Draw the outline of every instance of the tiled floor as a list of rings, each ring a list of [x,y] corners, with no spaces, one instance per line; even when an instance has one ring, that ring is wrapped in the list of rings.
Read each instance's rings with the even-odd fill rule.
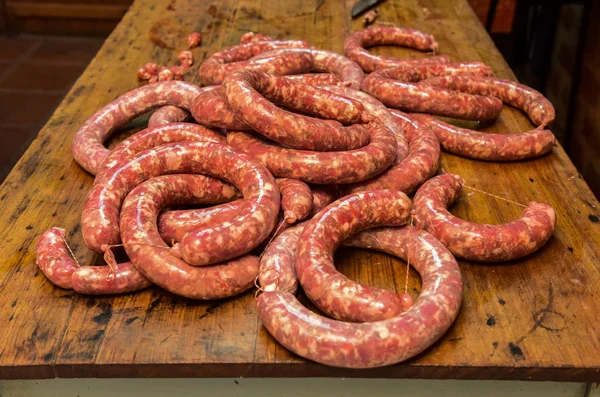
[[[104,39],[98,38],[51,37],[45,36],[22,35],[12,38],[0,36],[0,138],[3,143],[0,147],[0,183],[5,178],[50,116],[59,103],[102,45]]]

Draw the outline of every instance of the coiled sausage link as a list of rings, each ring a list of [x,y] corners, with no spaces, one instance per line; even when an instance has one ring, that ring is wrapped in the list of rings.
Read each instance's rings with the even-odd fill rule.
[[[403,66],[378,70],[368,76],[363,80],[362,87],[363,91],[367,92],[389,107],[406,111],[430,113],[455,118],[475,120],[495,120],[502,109],[502,102],[493,96],[484,96],[471,93],[458,92],[452,89],[436,88],[426,85],[420,85],[416,83],[432,76],[462,74],[467,74],[475,76],[486,76],[492,74],[492,70],[487,65],[480,63],[449,63],[445,64],[427,64],[407,67]]]
[[[310,53],[314,62],[312,72],[330,73],[335,75],[348,86],[354,89],[360,89],[361,83],[364,78],[364,73],[360,66],[351,60],[342,55],[329,51],[312,48],[309,49],[299,48],[274,50],[260,54],[252,59],[255,60],[276,55],[284,54],[288,52],[305,52]],[[326,83],[312,85],[327,85]],[[290,78],[294,78],[294,76],[287,76]]]
[[[404,302],[396,293],[360,284],[348,279],[336,270],[333,259],[334,251],[344,239],[355,233],[368,228],[382,226],[399,226],[404,224],[410,215],[411,202],[404,193],[391,190],[379,190],[357,193],[341,198],[322,210],[308,222],[300,237],[296,254],[296,269],[299,282],[309,299],[324,312],[334,318],[354,322],[367,322],[383,320],[397,315],[406,309]]]
[[[440,120],[432,116],[421,114],[412,114],[411,117],[427,124],[436,136],[445,151],[465,157],[479,160],[494,161],[513,161],[534,158],[550,152],[555,145],[556,139],[553,133],[549,130],[537,128],[529,131],[513,134],[498,134],[486,133],[458,127]]]
[[[241,70],[228,75],[222,85],[224,99],[231,110],[243,121],[257,132],[279,143],[298,149],[322,151],[349,150],[364,146],[369,140],[368,133],[358,125],[352,125],[345,127],[338,123],[290,113],[275,106],[269,99],[276,103],[295,110],[348,124],[362,122],[363,107],[359,102],[313,87],[305,85],[283,77],[271,76],[265,73],[248,70]]]
[[[350,83],[342,81],[339,77],[334,74],[330,73],[313,73],[309,74],[290,75],[285,77],[299,82],[303,84],[314,86],[349,86]]]
[[[92,295],[117,294],[136,291],[150,286],[151,282],[137,271],[131,262],[119,263],[113,270],[107,266],[79,266],[70,255],[65,240],[65,229],[54,227],[42,233],[38,240],[36,262],[42,271],[53,284],[64,289],[72,289],[81,294]]]
[[[440,240],[454,255],[468,260],[484,262],[495,262],[506,261],[521,258],[538,250],[548,241],[553,234],[556,222],[556,216],[554,210],[548,204],[530,202],[519,219],[500,225],[477,224],[460,219],[452,215],[447,209],[460,195],[464,181],[459,175],[445,174],[433,178],[426,182],[417,192],[414,198],[413,209],[413,216],[416,226],[427,231]]]
[[[213,225],[228,222],[240,212],[244,206],[243,200],[236,200],[231,202],[225,203],[208,208],[164,211],[159,216],[157,222],[159,234],[166,243],[176,242],[180,242],[185,234],[190,231],[197,229],[205,225]]]
[[[321,186],[311,186],[311,191],[313,199],[313,203],[309,214],[309,218],[311,218],[323,208],[338,198],[337,186],[331,186],[323,185]]]
[[[175,142],[192,141],[201,141],[225,144],[226,140],[224,136],[214,131],[200,125],[189,123],[171,123],[148,128],[140,131],[119,143],[110,153],[107,157],[94,182],[96,184],[101,181],[112,175],[110,170],[117,164],[134,158],[139,152],[153,147]]]
[[[223,98],[222,93],[221,86],[204,87],[206,90],[196,97],[192,103],[191,112],[194,119],[199,123],[208,127],[223,128],[233,130],[253,130],[248,125],[233,113]]]
[[[120,222],[124,246],[135,267],[154,283],[176,294],[194,299],[218,299],[236,295],[251,288],[258,273],[258,258],[248,254],[218,265],[198,267],[191,266],[184,261],[171,255],[169,246],[164,243],[158,233],[156,221],[160,209],[167,205],[186,201],[190,192],[195,188],[181,178],[172,179],[173,175],[150,179],[134,188],[124,201]]]
[[[404,135],[402,126],[398,123],[396,118],[391,113],[382,103],[370,95],[366,93],[350,88],[334,87],[318,87],[339,95],[348,97],[353,99],[359,101],[370,115],[370,117],[374,118],[383,124],[394,133],[397,143],[396,156],[394,161],[394,165],[403,160],[407,155],[409,151],[408,143]]]
[[[148,128],[150,128],[173,123],[183,122],[190,116],[189,112],[183,109],[179,108],[175,106],[168,105],[160,108],[155,111],[150,117],[148,123]]]
[[[221,225],[213,225],[198,231],[190,232],[182,239],[180,250],[186,262],[196,265],[214,263],[241,255],[255,247],[269,234],[275,223],[280,203],[279,193],[273,178],[266,169],[247,156],[224,145],[210,142],[186,142],[166,145],[140,152],[136,159],[113,166],[114,173],[107,182],[95,185],[86,199],[82,216],[82,232],[87,246],[98,252],[102,252],[102,245],[118,244],[120,240],[118,223],[119,213],[123,199],[133,187],[152,177],[168,173],[201,173],[224,179],[234,184],[244,195],[245,207],[232,222]]]
[[[369,28],[355,32],[347,38],[344,43],[344,52],[348,58],[360,65],[365,72],[372,72],[378,69],[402,65],[421,63],[442,63],[449,62],[449,56],[434,56],[426,58],[414,59],[400,59],[373,55],[364,48],[382,45],[393,45],[407,47],[422,51],[438,51],[438,45],[434,37],[417,30],[397,27],[369,27]]]
[[[228,143],[233,147],[250,155],[266,166],[274,176],[298,179],[308,183],[319,184],[351,183],[362,181],[373,177],[383,172],[391,165],[395,158],[397,145],[395,136],[389,129],[379,122],[370,122],[367,127],[371,138],[369,144],[359,149],[337,152],[318,152],[290,149],[263,140],[251,134],[243,132],[229,132],[227,136]]]
[[[173,210],[162,212],[158,218],[158,229],[162,239],[167,243],[171,243],[172,241],[179,242],[187,232],[196,229],[205,225],[226,222],[230,221],[242,208],[243,204],[242,200],[236,200],[231,202],[207,208],[180,210]],[[313,216],[324,207],[337,199],[336,187],[326,186],[311,187],[312,204],[308,216],[309,217]],[[283,232],[285,225],[280,225],[278,220],[279,233]],[[289,200],[282,196],[282,208],[284,208],[283,201]],[[304,210],[298,212],[304,212]]]
[[[293,294],[296,292],[298,283],[295,268],[295,254],[300,236],[306,224],[306,222],[293,226],[274,238],[264,251],[260,258],[259,265],[259,282],[263,291],[285,291]]]
[[[202,85],[212,85],[221,84],[226,76],[235,71],[240,69],[259,70],[272,74],[280,75],[305,73],[309,72],[313,64],[313,59],[309,54],[303,53],[278,55],[256,61],[249,60],[250,58],[267,51],[283,48],[287,48],[308,47],[308,43],[300,40],[271,40],[273,41],[250,42],[230,47],[214,54],[205,60],[201,65],[198,71],[200,79]]]
[[[390,168],[378,176],[363,182],[342,187],[343,194],[348,194],[366,190],[393,189],[409,194],[413,193],[419,186],[435,174],[439,166],[440,152],[440,145],[435,135],[427,125],[397,110],[391,110],[391,114],[395,117],[409,141],[409,151],[408,156],[400,161],[396,160]]]
[[[303,357],[330,366],[354,368],[372,368],[398,363],[414,356],[428,348],[446,332],[456,317],[460,308],[463,287],[460,271],[455,259],[442,244],[426,232],[409,227],[376,230],[367,230],[354,237],[352,245],[380,250],[405,259],[410,258],[410,262],[420,274],[422,281],[422,290],[414,305],[406,311],[390,319],[369,323],[348,323],[326,318],[312,312],[302,306],[292,293],[280,290],[263,292],[257,299],[259,318],[272,336],[286,348]],[[286,275],[281,275],[279,279],[287,279]],[[372,238],[366,238],[371,234],[377,234]]]
[[[109,150],[103,146],[103,142],[119,127],[145,112],[154,108],[166,105],[173,105],[188,110],[191,105],[193,99],[201,93],[201,89],[193,84],[180,81],[166,81],[140,87],[122,95],[92,115],[76,133],[72,142],[72,153],[76,161],[85,169],[92,174],[96,174],[109,154]]]
[[[423,81],[419,84],[439,87],[477,95],[481,95],[497,97],[503,102],[509,105],[523,110],[534,124],[540,128],[543,128],[550,124],[555,118],[555,110],[551,102],[540,93],[532,88],[518,83],[514,81],[491,77],[471,77],[454,75],[456,76],[449,76],[433,77]]]
[[[281,193],[281,206],[284,213],[284,218],[287,223],[291,224],[304,219],[309,215],[313,203],[313,199],[310,187],[303,182],[299,180],[287,178],[277,178],[276,182]]]

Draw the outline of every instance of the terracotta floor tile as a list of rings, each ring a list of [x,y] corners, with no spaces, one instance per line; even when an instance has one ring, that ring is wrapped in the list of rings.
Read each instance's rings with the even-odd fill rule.
[[[35,125],[44,123],[59,103],[63,96],[62,94],[44,94],[38,93],[34,94],[26,93],[9,93],[0,91],[0,124],[17,124]]]
[[[35,45],[42,42],[42,38],[33,37],[29,36],[18,36],[13,38],[9,38],[0,36],[0,61],[13,61],[19,58],[28,51]]]
[[[11,72],[8,73],[0,83],[0,88],[21,89],[50,90],[67,90],[75,81],[85,68],[85,65],[65,65],[39,64],[34,64],[24,63]]]
[[[70,38],[52,37],[50,38],[45,38],[43,45],[36,50],[29,59],[39,62],[73,62],[77,63],[88,64],[96,54],[105,40],[101,38]]]

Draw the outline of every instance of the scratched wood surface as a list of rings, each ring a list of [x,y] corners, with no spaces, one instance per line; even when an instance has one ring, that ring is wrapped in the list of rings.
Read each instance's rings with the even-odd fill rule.
[[[149,60],[172,65],[185,40],[178,40],[174,49],[159,48],[149,40],[148,30],[177,32],[183,36],[194,30],[203,32],[204,44],[193,51],[197,59],[237,42],[244,32],[257,31],[279,37],[305,38],[317,47],[342,52],[343,38],[360,27],[360,22],[348,19],[353,0],[205,1],[175,0],[171,11],[165,2],[150,0],[135,3],[1,187],[0,192],[0,258],[0,378],[93,377],[333,376],[560,380],[573,381],[600,381],[599,260],[600,225],[598,203],[560,146],[549,155],[533,161],[508,164],[485,163],[443,154],[442,166],[446,171],[458,173],[472,186],[524,203],[533,200],[550,203],[557,211],[558,225],[555,235],[541,251],[525,259],[506,264],[486,265],[461,262],[465,285],[463,307],[453,327],[438,343],[411,361],[386,368],[362,371],[330,368],[302,360],[277,344],[261,325],[255,311],[254,292],[219,302],[199,302],[181,298],[154,287],[139,293],[113,297],[85,297],[53,287],[34,264],[36,236],[53,225],[68,229],[68,239],[81,263],[102,263],[83,245],[78,218],[92,179],[70,157],[70,142],[77,128],[98,108],[136,85],[135,70]],[[492,66],[498,77],[515,78],[465,0],[391,0],[380,6],[380,20],[423,30],[435,34],[442,52],[459,61],[482,61]],[[388,256],[360,250],[346,250],[337,254],[340,270],[353,279],[370,285],[403,291],[405,264]],[[453,208],[454,214],[477,222],[498,223],[518,217],[522,208],[478,193],[466,192]],[[496,132],[521,131],[531,127],[525,116],[513,109],[504,109],[498,122],[487,130]],[[411,272],[410,293],[416,296],[421,285],[417,274]],[[384,48],[379,53],[406,55],[406,51]],[[186,80],[197,82],[195,73],[189,73]],[[144,126],[141,120],[133,128]]]

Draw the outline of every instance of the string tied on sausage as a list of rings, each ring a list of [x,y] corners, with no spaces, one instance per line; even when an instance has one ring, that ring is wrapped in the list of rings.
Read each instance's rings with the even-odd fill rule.
[[[522,207],[526,208],[527,206],[518,202],[495,195],[476,188],[472,187],[468,185],[464,184],[463,187],[467,188],[474,191],[502,200]]]
[[[58,233],[65,245],[70,255],[78,267],[82,267],[81,266],[76,257],[74,253],[64,237],[61,233]]]
[[[259,257],[259,263],[264,253],[275,237],[277,237],[280,230],[286,222],[285,216],[277,228],[275,232],[266,245],[264,250],[261,253]],[[254,284],[257,289],[255,292],[255,299],[257,299],[260,292],[264,292],[264,289],[260,286],[259,281],[260,274],[255,278]],[[260,272],[263,273],[276,268],[272,266]],[[278,273],[276,287],[277,289],[279,286],[279,271]]]
[[[407,310],[413,303],[413,299],[408,293],[409,274],[410,266],[410,243],[413,236],[414,228],[409,235],[409,238],[407,243],[406,254],[406,260],[407,264],[406,266],[405,283],[404,294],[401,294],[401,299],[404,305],[404,310]],[[412,216],[410,218],[410,226],[414,226],[414,220]]]
[[[466,184],[466,183],[462,185],[462,186],[469,189],[488,196],[493,197],[500,200],[505,201],[510,203],[521,207],[526,208],[527,206],[521,203],[490,193],[473,187]],[[444,168],[440,168],[441,173],[443,174],[447,174],[446,170]]]
[[[121,243],[123,244],[102,245],[101,249],[104,251],[103,258],[110,269],[109,274],[106,279],[108,281],[112,281],[115,276],[117,268],[117,262],[113,252],[112,253],[112,248],[129,246],[133,245],[144,246],[148,246],[165,249],[170,249],[170,247],[161,246],[152,244],[142,243],[129,243],[125,244]]]

